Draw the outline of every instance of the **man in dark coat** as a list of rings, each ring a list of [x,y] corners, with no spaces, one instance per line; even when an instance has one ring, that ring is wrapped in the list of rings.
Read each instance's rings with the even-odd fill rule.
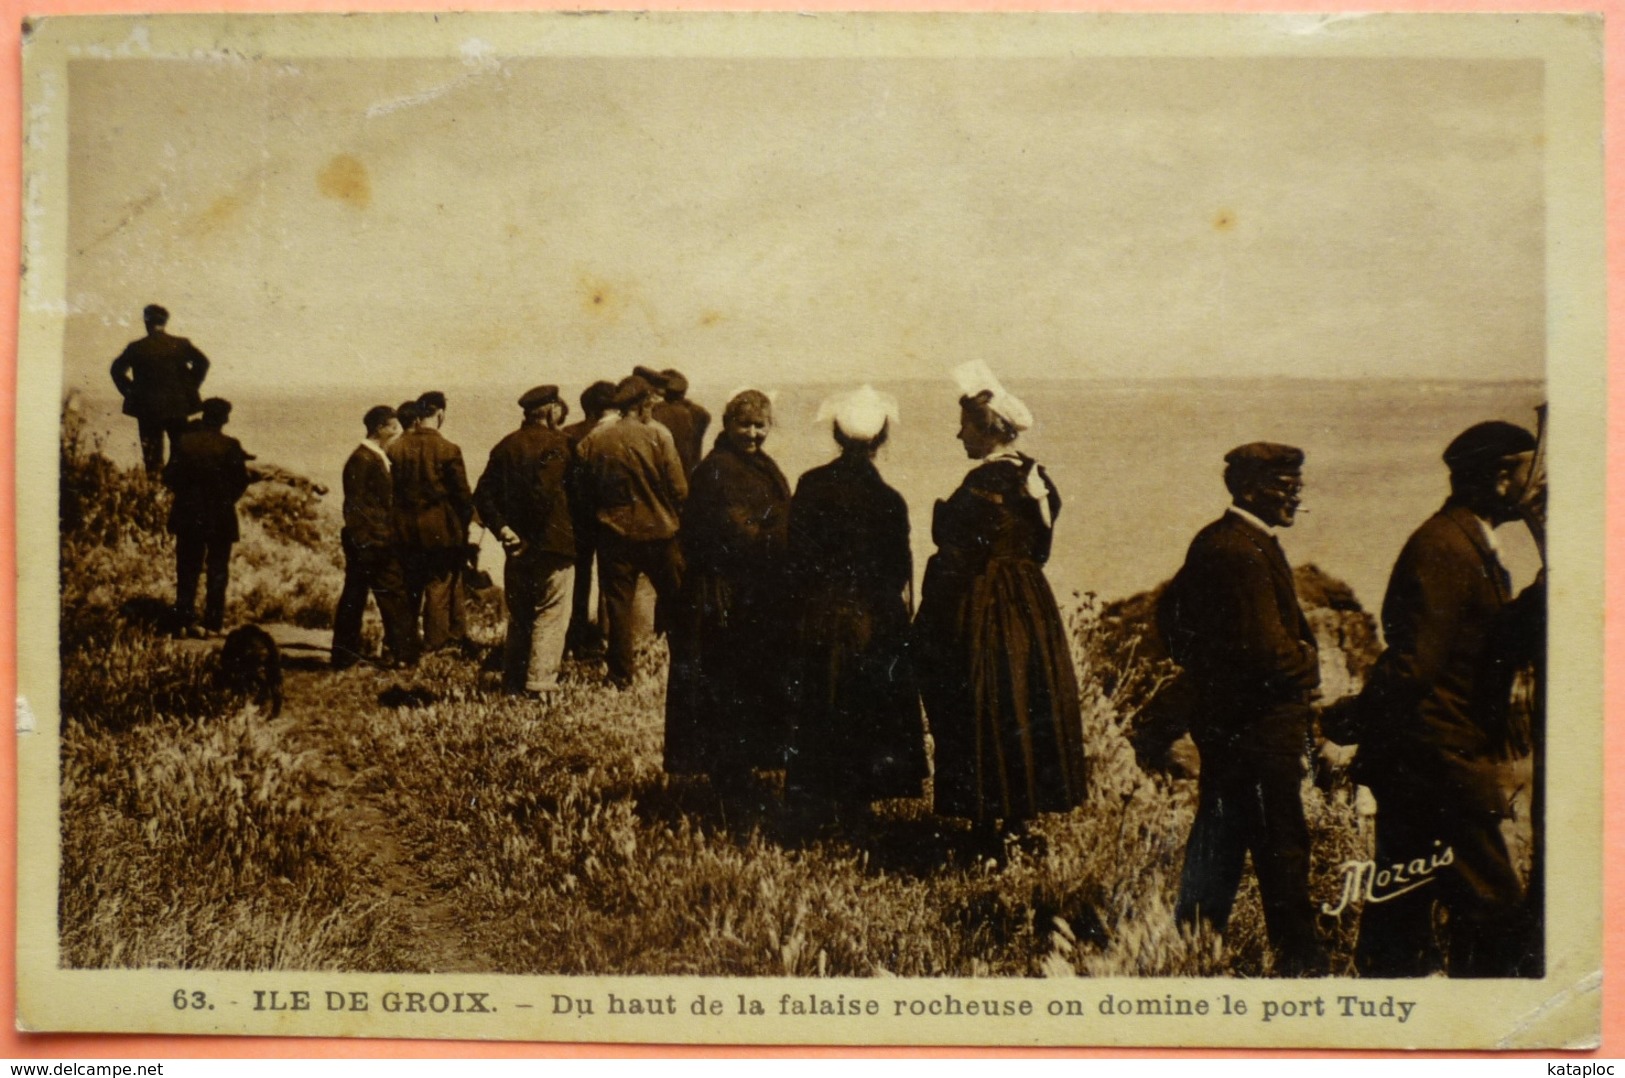
[[[561,428],[572,450],[572,466],[567,477],[567,488],[571,505],[576,548],[570,619],[566,639],[566,653],[582,660],[598,661],[604,657],[604,641],[602,631],[590,608],[593,563],[597,547],[596,516],[576,451],[582,440],[605,418],[615,394],[615,384],[601,379],[589,386],[580,396],[585,418]]]
[[[439,434],[446,404],[444,395],[434,391],[419,398],[401,420],[406,431],[387,449],[394,483],[394,511],[403,567],[412,610],[423,613],[423,645],[430,651],[460,645],[466,638],[462,590],[462,570],[467,560],[467,529],[473,517],[473,501],[460,448]]]
[[[129,343],[111,366],[110,375],[123,400],[123,414],[136,418],[144,465],[149,474],[158,472],[164,465],[164,435],[169,435],[171,455],[189,417],[201,408],[199,389],[209,369],[209,360],[186,338],[169,336],[165,331],[169,315],[163,307],[154,304],[143,308],[147,337]]]
[[[1520,920],[1524,894],[1499,825],[1508,813],[1502,763],[1527,743],[1527,732],[1508,728],[1509,708],[1493,706],[1485,688],[1510,681],[1494,665],[1510,660],[1492,644],[1512,596],[1510,580],[1497,555],[1494,528],[1517,517],[1535,443],[1532,433],[1508,422],[1478,423],[1456,438],[1443,454],[1450,474],[1451,496],[1407,541],[1391,574],[1382,616],[1386,646],[1356,705],[1358,741],[1354,778],[1371,789],[1377,803],[1376,866],[1405,865],[1414,885],[1369,897],[1363,911],[1355,964],[1368,977],[1423,976],[1445,966],[1452,977],[1517,976],[1525,937]],[[1434,905],[1449,910],[1444,955],[1434,942]]]
[[[686,476],[669,431],[650,417],[656,394],[647,381],[633,374],[618,385],[612,405],[621,415],[594,428],[578,445],[585,487],[594,507],[598,529],[598,557],[609,622],[609,671],[612,682],[621,687],[630,686],[633,670],[633,602],[638,575],[648,576],[657,594],[657,624],[664,624],[660,608],[675,601],[681,580],[681,564],[677,541],[681,510],[689,492]]]
[[[651,413],[654,420],[667,428],[671,433],[686,476],[691,476],[702,458],[704,438],[711,417],[704,408],[687,399],[688,381],[680,371],[671,368],[658,372],[642,366],[635,368],[634,373],[649,382],[663,398],[654,405]]]
[[[1318,646],[1297,601],[1291,569],[1273,532],[1294,522],[1302,488],[1302,450],[1270,443],[1250,443],[1226,454],[1225,482],[1234,502],[1222,517],[1199,531],[1159,607],[1159,624],[1170,651],[1192,681],[1201,706],[1191,731],[1201,756],[1198,811],[1188,843],[1175,916],[1184,924],[1204,921],[1221,933],[1227,924],[1248,852],[1252,854],[1277,971],[1296,977],[1325,971],[1309,891],[1309,836],[1300,794],[1311,717],[1310,700],[1319,683]]]
[[[417,662],[419,647],[416,623],[399,558],[393,509],[394,487],[386,448],[403,432],[395,409],[381,404],[369,410],[364,417],[366,436],[348,458],[343,470],[344,518],[341,542],[345,557],[345,581],[335,613],[331,663],[335,669],[346,669],[362,659],[361,626],[369,593],[375,596],[383,624],[385,647],[391,662],[407,665]]]
[[[201,403],[202,419],[180,436],[171,460],[163,472],[163,482],[175,494],[167,526],[176,539],[177,589],[175,612],[183,633],[194,636],[223,630],[231,548],[240,536],[235,506],[251,481],[246,464],[251,459],[237,440],[222,433],[231,411],[231,403],[218,397]],[[196,603],[199,572],[206,577],[202,631],[198,630]]]
[[[527,391],[518,402],[524,414],[523,425],[497,444],[474,492],[475,504],[481,521],[498,537],[506,554],[504,589],[509,617],[504,658],[504,689],[510,693],[543,696],[556,690],[558,672],[564,650],[577,547],[566,483],[574,455],[568,438],[557,428],[567,412],[556,385],[542,385]]]

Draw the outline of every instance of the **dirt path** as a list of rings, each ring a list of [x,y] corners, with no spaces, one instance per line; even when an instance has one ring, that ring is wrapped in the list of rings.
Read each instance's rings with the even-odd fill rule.
[[[414,972],[492,972],[496,961],[473,941],[472,925],[454,889],[434,880],[433,861],[413,853],[382,795],[370,789],[364,772],[356,771],[338,748],[353,717],[316,704],[332,697],[322,691],[322,682],[334,676],[327,670],[329,631],[274,625],[267,626],[282,651],[285,669],[285,700],[282,718],[290,751],[313,753],[316,772],[329,787],[347,857],[368,885],[364,892],[351,898],[358,906],[385,903],[394,927],[389,949],[399,955],[399,969]],[[388,680],[378,674],[376,692],[388,687]]]

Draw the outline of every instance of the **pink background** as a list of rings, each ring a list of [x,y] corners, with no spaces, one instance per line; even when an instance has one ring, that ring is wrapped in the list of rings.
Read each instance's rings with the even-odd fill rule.
[[[1619,914],[1625,874],[1625,811],[1614,774],[1625,764],[1625,711],[1620,676],[1625,650],[1618,617],[1625,609],[1620,573],[1625,541],[1620,515],[1625,506],[1625,387],[1621,340],[1625,338],[1625,85],[1625,0],[1596,0],[1580,5],[1539,0],[1386,0],[1379,9],[1398,12],[1602,12],[1606,21],[1606,143],[1610,366],[1608,472],[1607,654],[1604,804],[1605,895],[1603,1045],[1597,1056],[1625,1056],[1625,1008],[1620,1007],[1619,978],[1625,971],[1625,918]],[[582,5],[492,0],[0,0],[0,96],[0,247],[19,265],[22,118],[19,25],[26,15],[331,11],[534,10],[539,8],[761,10],[918,10],[1147,11],[1147,5],[1126,0],[1094,0],[1088,4],[1025,0],[901,0],[877,5],[835,0],[707,0],[596,0]],[[745,1056],[913,1057],[952,1056],[1242,1057],[1276,1054],[1300,1057],[1316,1053],[1205,1050],[947,1049],[701,1047],[111,1035],[25,1035],[10,1029],[9,1018],[0,1018],[0,1056],[23,1058],[407,1057],[418,1058]],[[13,442],[0,437],[0,512],[8,539],[0,547],[0,699],[16,698],[15,556],[13,541]],[[14,953],[17,864],[14,850],[0,865],[0,1016],[15,1014]],[[0,429],[14,429],[18,279],[0,273],[0,354],[5,390],[0,392]],[[1161,0],[1155,10],[1166,12],[1339,12],[1352,6],[1343,0]],[[9,796],[0,797],[0,835],[16,835],[16,743],[0,737],[0,776]],[[1325,1053],[1321,1055],[1382,1056],[1390,1053]]]

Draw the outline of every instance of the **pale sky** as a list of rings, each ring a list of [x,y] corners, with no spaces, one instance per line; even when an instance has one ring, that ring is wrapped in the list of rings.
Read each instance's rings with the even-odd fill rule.
[[[140,329],[140,306],[153,300],[241,386],[292,388],[309,383],[583,380],[626,373],[634,363],[681,367],[700,382],[930,377],[978,357],[1006,376],[1357,376],[1494,379],[1543,377],[1545,325],[1542,76],[1538,62],[1356,59],[507,59],[487,53],[449,61],[77,61],[71,66],[67,384],[107,391],[107,364]]]

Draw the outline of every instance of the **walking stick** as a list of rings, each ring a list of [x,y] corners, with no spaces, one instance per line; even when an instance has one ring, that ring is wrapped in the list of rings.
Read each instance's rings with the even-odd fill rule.
[[[1542,650],[1533,657],[1535,680],[1530,702],[1530,742],[1532,757],[1532,783],[1530,803],[1531,829],[1531,856],[1530,879],[1525,899],[1528,935],[1526,950],[1538,967],[1530,972],[1544,972],[1544,911],[1546,844],[1547,674],[1546,640],[1547,612],[1542,610],[1537,614],[1541,631],[1536,645]],[[1549,602],[1546,534],[1548,413],[1544,403],[1537,407],[1536,444],[1527,481],[1519,500],[1520,511],[1536,543],[1542,562],[1543,602]]]

